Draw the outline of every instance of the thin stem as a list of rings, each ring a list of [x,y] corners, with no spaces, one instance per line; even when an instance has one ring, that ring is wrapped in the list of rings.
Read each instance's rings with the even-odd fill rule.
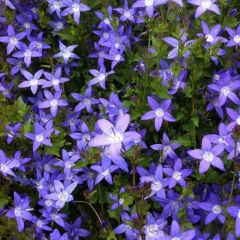
[[[103,227],[103,223],[98,213],[91,203],[90,203],[86,201],[73,201],[76,203],[83,203],[89,205],[90,207],[93,211],[97,217],[99,221],[105,232],[107,232],[105,228]]]

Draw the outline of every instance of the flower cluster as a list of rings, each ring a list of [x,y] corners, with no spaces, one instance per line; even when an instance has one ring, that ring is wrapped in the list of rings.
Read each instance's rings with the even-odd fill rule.
[[[3,238],[14,239],[19,235],[27,239],[74,240],[82,238],[92,239],[163,240],[216,240],[223,239],[232,240],[240,238],[240,60],[240,25],[236,1],[230,0],[228,5],[218,0],[139,0],[105,1],[59,0],[29,1],[8,0],[0,2],[0,127],[1,147],[0,151],[1,199],[0,230]]]

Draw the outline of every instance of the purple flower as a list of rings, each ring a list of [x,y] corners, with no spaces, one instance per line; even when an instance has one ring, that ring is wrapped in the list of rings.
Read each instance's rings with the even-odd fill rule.
[[[13,168],[17,168],[19,166],[19,162],[18,161],[14,159],[10,159],[7,157],[6,156],[4,152],[0,149],[0,171],[3,175],[5,177],[8,175],[14,176],[15,177],[16,176],[12,170]]]
[[[126,145],[130,142],[140,138],[140,136],[137,132],[133,131],[130,131],[126,132],[126,130],[130,122],[130,115],[126,114],[122,116],[116,121],[115,127],[110,121],[103,119],[98,120],[97,123],[99,127],[102,131],[104,133],[96,135],[89,143],[89,146],[94,147],[105,146],[109,146],[109,150],[113,157],[120,153],[122,148],[122,144]]]
[[[164,101],[160,104],[152,97],[149,96],[148,99],[148,103],[152,110],[144,114],[141,118],[141,120],[144,120],[155,119],[155,129],[158,131],[160,131],[162,124],[163,120],[171,122],[175,122],[177,120],[166,110],[168,110],[171,104],[171,100],[169,99]]]
[[[57,69],[53,74],[46,72],[44,72],[44,76],[46,77],[48,81],[44,80],[43,82],[42,80],[42,87],[45,88],[53,87],[56,91],[60,91],[61,90],[61,86],[60,84],[64,83],[70,80],[67,78],[61,77],[61,68],[57,68]]]
[[[86,108],[86,110],[90,113],[94,112],[91,106],[93,104],[97,104],[99,102],[98,99],[91,97],[92,93],[92,87],[88,87],[86,90],[84,95],[81,95],[77,93],[72,93],[73,98],[81,102],[79,103],[78,103],[74,110],[75,112],[79,112]]]
[[[119,20],[122,22],[124,22],[128,20],[134,23],[135,20],[134,17],[136,10],[134,8],[130,8],[130,10],[128,6],[128,1],[126,0],[124,0],[124,8],[116,8],[113,10],[117,12],[122,15],[120,16]]]
[[[226,30],[230,36],[230,38],[231,38],[227,44],[227,47],[238,46],[240,45],[240,25],[239,25],[236,30],[236,31],[228,27],[226,27]]]
[[[233,102],[238,105],[240,104],[240,101],[237,95],[234,91],[235,91],[240,88],[240,81],[238,80],[233,81],[233,75],[232,77],[229,71],[226,71],[222,79],[221,77],[221,81],[219,81],[215,84],[210,84],[208,85],[208,89],[219,93],[218,102],[218,106],[221,107],[227,102],[227,99],[229,99]]]
[[[132,8],[145,8],[147,14],[150,18],[153,17],[154,9],[154,7],[159,6],[159,5],[167,3],[167,0],[138,0],[133,4]]]
[[[60,16],[61,18],[61,8],[65,7],[64,6],[63,2],[62,1],[52,0],[47,0],[47,1],[49,5],[49,13],[52,14],[53,14],[55,11],[59,18]]]
[[[73,183],[68,185],[66,184],[63,185],[59,180],[54,180],[54,192],[46,195],[45,198],[50,200],[54,200],[57,208],[59,209],[63,208],[66,202],[69,202],[73,200],[72,192],[73,192],[76,187],[77,187],[78,183],[76,182]]]
[[[67,233],[64,233],[61,237],[61,235],[57,229],[55,229],[50,235],[50,240],[57,240],[55,239],[60,240],[68,240],[68,236]]]
[[[12,25],[8,25],[7,32],[8,36],[1,36],[0,38],[0,42],[7,43],[8,43],[7,48],[7,55],[8,55],[13,52],[15,48],[21,49],[20,48],[22,42],[19,41],[21,40],[25,37],[25,33],[23,32],[16,34],[14,29]]]
[[[43,73],[43,70],[39,70],[33,75],[29,72],[25,70],[22,70],[21,72],[27,80],[28,81],[23,81],[23,82],[19,84],[19,88],[26,88],[30,87],[32,93],[35,94],[36,94],[37,90],[38,90],[38,86],[43,84],[44,82],[44,80],[42,79],[40,79]]]
[[[202,14],[208,10],[209,10],[219,15],[220,15],[220,11],[219,7],[214,3],[218,0],[188,0],[188,3],[199,6],[196,11],[195,14],[195,18],[197,18],[202,15]]]
[[[196,231],[194,230],[190,230],[186,231],[183,233],[181,233],[181,230],[179,224],[174,220],[173,220],[171,225],[171,229],[170,236],[160,238],[163,240],[176,240],[174,239],[179,240],[177,239],[182,240],[180,239],[187,240],[191,240],[195,237],[196,233]]]
[[[10,124],[5,127],[5,128],[7,132],[6,137],[7,135],[7,143],[10,144],[13,140],[15,137],[19,136],[19,132],[21,127],[22,127],[22,123],[16,123],[18,124],[13,125],[15,124]]]
[[[68,63],[70,58],[76,59],[80,59],[80,57],[73,53],[73,51],[78,45],[65,46],[60,40],[59,43],[60,52],[54,55],[53,58],[58,58],[62,57],[64,61],[65,64]]]
[[[157,144],[151,145],[151,148],[155,150],[162,150],[163,154],[163,157],[166,158],[168,156],[174,159],[176,157],[177,157],[176,153],[173,151],[181,146],[181,144],[175,143],[171,143],[166,133],[163,133],[163,139],[162,144]]]
[[[10,74],[13,75],[17,74],[19,72],[23,69],[23,65],[24,65],[22,60],[21,60],[14,58],[8,58],[6,59],[9,64],[13,65],[13,66],[10,71]]]
[[[183,169],[182,171],[182,163],[181,159],[177,159],[172,170],[172,168],[164,168],[163,171],[166,174],[170,177],[169,180],[168,185],[170,189],[174,187],[178,182],[183,188],[186,187],[186,183],[184,179],[185,178],[192,174],[192,169]]]
[[[163,229],[166,225],[167,224],[166,220],[160,219],[155,219],[151,213],[148,213],[146,219],[147,221],[145,226],[144,224],[143,231],[145,235],[145,239],[148,240],[154,240],[163,239],[165,235]]]
[[[58,107],[64,107],[68,105],[67,100],[60,99],[62,92],[61,90],[57,92],[53,95],[50,91],[46,90],[45,89],[44,94],[47,100],[44,101],[38,104],[39,109],[51,108],[50,109],[51,114],[55,117],[57,115]]]
[[[68,15],[73,14],[74,19],[77,24],[81,23],[80,22],[80,13],[83,12],[89,11],[91,9],[86,5],[81,3],[80,0],[63,0],[63,1],[67,7],[62,13],[62,16],[64,16]]]
[[[24,228],[24,220],[32,221],[32,216],[30,212],[29,211],[33,210],[29,205],[29,199],[27,196],[23,198],[21,198],[15,191],[14,194],[14,208],[10,209],[6,215],[7,217],[11,218],[15,218],[17,222],[19,232],[22,232]]]
[[[27,67],[29,67],[31,63],[32,57],[41,57],[42,55],[42,53],[33,49],[33,46],[31,44],[28,46],[24,44],[23,43],[20,47],[20,50],[14,53],[13,56],[14,57],[18,58],[22,58],[24,59],[24,63],[25,63]]]
[[[31,140],[34,141],[33,146],[33,151],[35,151],[43,144],[48,146],[52,146],[52,144],[49,138],[50,138],[51,134],[53,131],[53,129],[51,128],[45,128],[39,124],[37,123],[34,124],[35,131],[34,129],[34,133],[26,133],[25,136]]]
[[[216,195],[212,193],[211,193],[208,201],[206,202],[200,202],[199,204],[199,208],[200,208],[208,212],[209,212],[205,220],[205,224],[208,224],[215,220],[217,217],[221,223],[224,224],[225,220],[225,218],[223,214],[223,211],[220,204],[218,199]]]
[[[230,206],[226,208],[228,209],[227,210],[231,217],[236,218],[235,227],[236,236],[239,237],[240,237],[240,207],[238,206]]]
[[[223,152],[223,148],[217,145],[213,147],[210,141],[207,137],[203,137],[202,142],[202,149],[197,149],[188,151],[188,154],[192,157],[201,160],[200,163],[199,170],[200,174],[204,174],[208,170],[211,165],[222,170],[223,171],[225,171],[225,168],[222,161],[218,156]]]
[[[104,66],[103,65],[100,69],[100,71],[93,69],[89,70],[89,72],[95,77],[88,82],[88,86],[92,86],[98,83],[99,83],[100,86],[104,89],[106,89],[106,83],[105,85],[106,79],[109,75],[110,75],[114,73],[114,71],[112,71],[106,72],[106,70]]]
[[[130,240],[135,239],[140,240],[139,233],[139,231],[135,229],[128,224],[122,223],[124,224],[121,224],[117,227],[114,229],[115,234],[120,234],[125,233],[126,240]]]

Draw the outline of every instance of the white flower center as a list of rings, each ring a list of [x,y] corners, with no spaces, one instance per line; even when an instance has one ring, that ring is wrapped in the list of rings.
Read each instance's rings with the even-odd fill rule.
[[[38,84],[38,79],[36,78],[34,78],[30,80],[30,85],[33,86],[37,86]]]
[[[240,116],[238,116],[236,120],[237,124],[240,125]]]
[[[225,137],[220,137],[218,140],[219,143],[224,144],[227,146],[228,144],[226,140],[225,141]]]
[[[56,24],[56,28],[59,30],[63,28],[63,23],[60,21],[59,20]]]
[[[32,51],[28,49],[24,52],[24,56],[27,57],[31,57],[32,52],[30,52]]]
[[[87,105],[91,105],[91,99],[87,98],[84,99],[84,104]]]
[[[161,108],[159,108],[155,110],[155,115],[158,117],[163,117],[164,113],[164,110]]]
[[[172,149],[170,145],[168,145],[164,147],[163,151],[167,154],[171,153]]]
[[[50,101],[50,105],[53,107],[57,107],[58,103],[59,102],[55,99],[53,99]]]
[[[218,74],[214,74],[214,78],[215,80],[219,80],[220,79],[220,75]]]
[[[16,45],[18,41],[16,37],[10,37],[9,41],[10,41],[11,44]]]
[[[234,42],[236,43],[240,43],[240,35],[236,35],[235,37],[234,35]]]
[[[98,77],[99,81],[101,81],[105,80],[106,77],[104,73],[101,73],[101,75],[100,73]]]
[[[103,35],[104,38],[107,39],[108,39],[110,35],[109,34],[108,32],[104,32]]]
[[[118,53],[115,57],[115,61],[120,61],[121,57],[120,53],[119,55]]]
[[[174,179],[178,181],[182,178],[181,175],[182,177],[182,173],[177,171],[174,171],[173,176]]]
[[[207,161],[208,162],[212,162],[214,158],[214,157],[213,153],[209,152],[205,151],[207,152],[204,152],[203,156],[203,160]]]
[[[0,171],[4,173],[6,173],[8,170],[8,168],[5,164],[1,164],[0,167]]]
[[[52,83],[54,86],[60,85],[59,84],[59,79],[53,78]]]
[[[49,164],[44,164],[44,170],[46,171],[50,171],[51,168]]]
[[[209,34],[208,34],[204,37],[206,37],[206,41],[209,42],[213,42],[214,40],[213,36]]]
[[[98,53],[99,57],[103,58],[105,56],[105,52],[103,51],[101,51]]]
[[[37,42],[36,46],[38,49],[42,49],[43,45],[42,42]]]
[[[25,22],[24,25],[25,28],[28,29],[29,29],[31,25],[30,24],[29,22]]]
[[[109,169],[107,169],[103,172],[102,173],[102,174],[104,177],[108,175],[109,175],[110,171],[109,173]]]
[[[131,15],[130,11],[126,10],[128,11],[124,11],[124,16],[127,18],[129,18]]]
[[[66,168],[71,169],[72,166],[74,166],[74,164],[68,161],[66,163],[65,161],[65,166]]]
[[[153,6],[154,0],[145,0],[144,4],[145,2],[145,6],[149,7],[152,6]]]
[[[158,232],[159,228],[157,224],[152,224],[146,227],[146,232],[148,237],[157,237],[158,236]]]
[[[79,12],[80,10],[80,5],[76,3],[74,3],[73,2],[72,7],[73,12]]]
[[[240,209],[238,213],[238,218],[240,218]]]
[[[114,46],[117,50],[120,46],[120,44],[119,43],[115,43]]]
[[[156,192],[160,191],[162,188],[162,183],[159,181],[154,181],[151,185],[151,190],[155,191]]]
[[[66,49],[62,54],[63,58],[65,59],[69,59],[69,58],[71,54],[72,53],[68,50],[70,49]]]
[[[14,213],[16,217],[21,217],[22,214],[20,213],[22,212],[20,208],[21,207],[17,207],[14,209]]]
[[[225,96],[229,96],[228,95],[231,91],[230,87],[226,86],[225,86],[221,89],[221,93]]]
[[[218,205],[214,205],[212,208],[212,212],[216,214],[220,214],[222,210],[221,211],[221,207]]]
[[[68,198],[69,194],[67,193],[69,192],[63,191],[58,195],[58,199],[61,201],[66,202]]]
[[[52,206],[53,202],[53,201],[49,199],[45,201],[45,205],[49,207]]]
[[[58,1],[54,1],[53,5],[54,9],[60,9],[60,2]]]
[[[212,4],[213,3],[209,0],[204,0],[203,2],[202,0],[201,6],[206,9],[208,9]]]
[[[91,138],[89,134],[84,134],[83,137],[83,139],[85,142],[90,141]]]
[[[66,176],[67,180],[71,180],[73,178],[73,174],[71,173],[67,174],[67,178]]]
[[[114,144],[118,143],[121,143],[123,140],[123,136],[120,132],[116,132],[114,133],[110,136],[111,138],[112,143],[116,143]]]
[[[35,140],[38,142],[42,142],[44,139],[44,138],[43,134],[39,134],[35,136]]]
[[[40,229],[43,225],[43,222],[41,220],[37,220],[36,224]]]
[[[119,201],[119,205],[123,205],[124,203],[124,198],[120,198]]]
[[[110,23],[110,22],[109,18],[105,18],[107,19],[104,19],[104,23],[107,25],[111,24]]]

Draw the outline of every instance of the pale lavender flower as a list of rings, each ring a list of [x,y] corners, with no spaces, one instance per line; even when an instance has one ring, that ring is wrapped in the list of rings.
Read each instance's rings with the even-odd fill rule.
[[[223,152],[223,148],[221,146],[217,145],[213,147],[210,141],[207,137],[203,137],[202,142],[202,149],[197,149],[188,151],[188,154],[192,157],[201,160],[200,163],[199,170],[200,174],[203,174],[208,171],[208,170],[211,165],[223,171],[225,171],[225,169],[224,165],[222,161],[218,156]]]
[[[239,25],[236,30],[236,31],[228,27],[226,27],[226,31],[227,31],[231,38],[227,44],[227,47],[238,46],[240,46],[240,25]]]
[[[195,18],[197,18],[202,15],[202,14],[208,10],[213,12],[219,15],[220,15],[220,11],[219,7],[214,3],[218,0],[188,0],[188,3],[195,5],[199,6],[198,7],[195,13]]]

